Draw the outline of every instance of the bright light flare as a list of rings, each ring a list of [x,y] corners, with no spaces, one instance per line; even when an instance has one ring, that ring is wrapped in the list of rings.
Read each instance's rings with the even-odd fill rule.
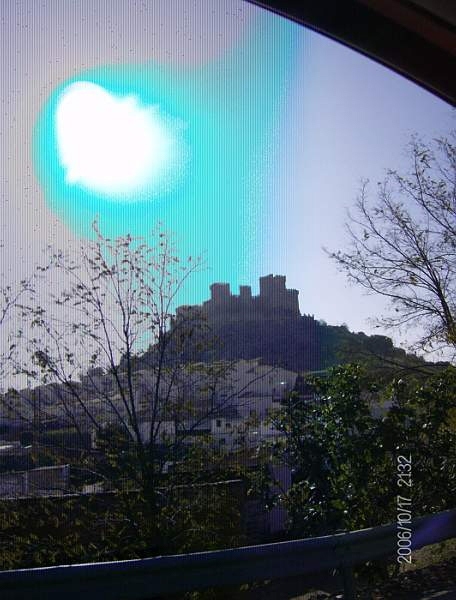
[[[66,88],[59,101],[56,112],[56,127],[57,145],[61,163],[66,171],[66,183],[78,184],[92,191],[118,199],[148,192],[157,193],[169,184],[170,177],[175,176],[182,157],[178,128],[171,120],[161,116],[157,106],[142,107],[135,96],[118,98],[100,86],[89,82],[76,82]]]

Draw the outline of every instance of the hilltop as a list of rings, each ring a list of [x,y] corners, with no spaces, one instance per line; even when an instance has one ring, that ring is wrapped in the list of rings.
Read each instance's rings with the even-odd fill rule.
[[[209,326],[212,335],[216,337],[217,342],[210,352],[205,349],[188,360],[224,359],[228,360],[261,358],[265,364],[276,365],[298,372],[317,371],[345,362],[366,360],[373,361],[385,360],[391,364],[418,366],[426,364],[423,360],[414,355],[407,354],[403,349],[395,347],[389,337],[378,335],[369,336],[361,332],[350,332],[348,327],[329,325],[309,314],[301,314],[299,307],[298,290],[286,289],[286,276],[270,274],[259,279],[260,295],[253,296],[250,286],[241,286],[239,295],[231,294],[229,283],[215,283],[210,286],[211,298],[200,305],[178,307],[171,325],[171,331],[191,315],[193,320],[199,319]],[[145,367],[151,354],[149,350],[139,362]]]

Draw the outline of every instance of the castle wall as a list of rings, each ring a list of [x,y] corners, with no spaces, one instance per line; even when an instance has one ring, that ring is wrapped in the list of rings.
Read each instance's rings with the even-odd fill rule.
[[[298,290],[286,289],[286,276],[276,276],[270,275],[259,278],[260,294],[252,297],[251,286],[240,286],[239,295],[231,294],[229,283],[215,283],[210,286],[211,298],[203,303],[202,307],[193,307],[194,309],[200,308],[202,312],[209,320],[220,323],[234,321],[239,321],[281,318],[300,318]],[[178,309],[177,316],[183,316],[184,310]],[[188,311],[191,307],[184,307]]]

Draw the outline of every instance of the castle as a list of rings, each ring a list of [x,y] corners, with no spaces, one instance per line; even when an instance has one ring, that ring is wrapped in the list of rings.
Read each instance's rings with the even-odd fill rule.
[[[210,323],[217,324],[236,322],[273,320],[280,319],[297,319],[301,317],[298,298],[298,290],[286,288],[286,277],[279,275],[275,276],[271,274],[259,278],[260,292],[258,296],[252,296],[251,286],[240,286],[239,295],[231,294],[229,283],[215,283],[210,286],[211,298],[199,306],[180,306],[176,312],[176,320],[185,315],[188,317],[189,311],[199,311]]]
[[[391,340],[382,336],[369,337],[362,333],[354,334],[343,327],[327,325],[315,319],[313,314],[300,314],[297,290],[287,289],[285,276],[270,274],[259,279],[260,295],[252,296],[251,286],[240,286],[239,295],[231,294],[229,283],[215,283],[210,286],[211,298],[200,305],[182,306],[176,310],[176,316],[170,320],[170,334],[182,325],[182,329],[175,337],[179,359],[189,362],[234,361],[260,359],[264,365],[278,366],[294,372],[319,371],[340,364],[342,352],[351,357],[359,349],[359,356],[363,357],[373,352],[378,355],[402,357],[393,346]],[[157,359],[152,346],[137,362],[138,368],[147,369],[149,364],[154,365]],[[191,333],[186,339],[186,331]],[[185,343],[191,337],[191,343]]]

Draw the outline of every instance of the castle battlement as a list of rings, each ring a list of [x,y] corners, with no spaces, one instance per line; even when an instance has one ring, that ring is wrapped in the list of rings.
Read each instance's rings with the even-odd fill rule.
[[[281,275],[275,275],[270,274],[259,279],[260,294],[253,297],[251,287],[246,285],[239,286],[239,295],[231,294],[229,283],[215,283],[210,286],[211,297],[200,306],[190,307],[186,306],[178,308],[176,317],[183,316],[184,311],[195,310],[199,310],[209,321],[220,323],[236,321],[246,321],[283,318],[295,319],[301,316],[299,309],[298,290],[286,288],[286,277]]]

